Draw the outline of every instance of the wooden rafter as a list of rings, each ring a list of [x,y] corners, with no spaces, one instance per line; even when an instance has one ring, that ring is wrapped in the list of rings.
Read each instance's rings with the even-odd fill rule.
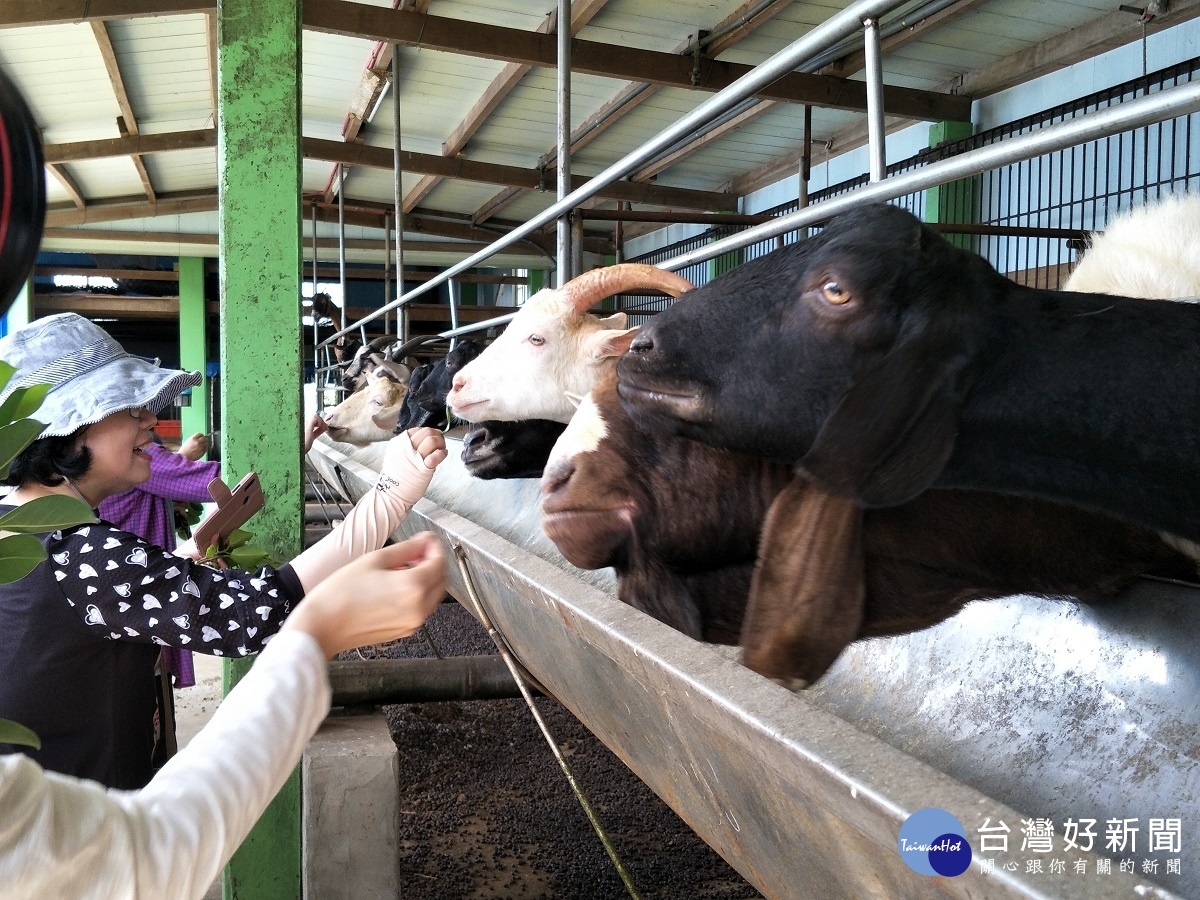
[[[86,201],[79,187],[63,165],[50,164],[45,166],[53,176],[70,196],[76,208],[80,210],[86,208]]]
[[[519,63],[508,63],[484,90],[480,98],[443,144],[442,156],[454,157],[463,152],[467,144],[492,113],[533,67]],[[583,0],[571,5],[571,35],[576,35],[601,10],[608,0]],[[436,186],[441,179],[431,176],[424,176],[406,197],[403,204],[405,211],[415,208]],[[557,11],[540,23],[537,32],[551,34],[557,33]]]
[[[51,145],[44,147],[46,163],[60,163],[115,156],[215,146],[216,136],[213,128],[191,131],[177,132]],[[542,174],[536,170],[405,151],[401,155],[402,166],[407,171],[495,184],[537,188]],[[717,210],[728,207],[729,198],[715,192],[618,182],[600,192],[607,198],[654,205]],[[391,149],[304,137],[302,144],[304,155],[309,158],[391,170],[393,165]],[[579,176],[572,184],[581,185],[587,180]]]
[[[91,20],[91,25],[98,49],[105,64],[110,84],[121,114],[117,121],[118,129],[122,136],[139,135],[139,129],[136,116],[133,111],[116,56],[115,51],[105,21]],[[155,191],[148,171],[140,155],[134,154],[131,159],[142,183],[147,197],[152,203],[155,199]]]
[[[956,78],[947,88],[974,98],[986,96],[1052,71],[1060,70],[1099,53],[1142,39],[1143,30],[1137,16],[1127,12],[1108,13],[1087,24]],[[724,186],[731,194],[742,196],[769,185],[795,172],[802,153],[797,149],[741,175]],[[866,123],[856,123],[822,139],[826,145],[822,158],[832,158],[867,144]],[[1200,0],[1173,0],[1168,11],[1145,25],[1145,33],[1149,34],[1200,16]],[[885,120],[885,131],[889,133],[911,125],[912,121],[906,118],[890,117]]]
[[[571,137],[571,152],[577,152],[651,97],[659,90],[660,86],[637,82],[626,86],[574,130]],[[745,0],[742,4],[711,30],[718,35],[706,48],[710,56],[718,56],[795,1],[779,0],[760,10],[758,0]],[[497,214],[521,196],[523,192],[509,188],[495,195],[477,209],[474,217],[476,222],[482,222]],[[557,147],[553,147],[539,158],[538,168],[542,170],[550,168],[557,159]],[[684,53],[692,43],[689,39],[677,48],[678,53]]]
[[[310,0],[304,4],[303,21],[307,29],[448,52],[553,68],[557,62],[555,36],[468,21],[365,5],[344,0]],[[572,70],[630,81],[641,81],[710,92],[720,90],[751,71],[753,67],[702,57],[698,70],[693,69],[693,60],[678,55],[576,39],[572,43]],[[789,73],[758,92],[762,98],[859,111],[866,110],[866,85],[859,82],[806,73]],[[885,85],[883,92],[886,107],[898,113],[928,120],[961,119],[969,117],[970,100],[953,95]]]

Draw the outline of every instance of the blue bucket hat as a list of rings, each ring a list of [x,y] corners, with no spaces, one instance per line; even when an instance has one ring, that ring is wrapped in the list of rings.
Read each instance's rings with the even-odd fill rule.
[[[40,437],[65,436],[121,410],[144,407],[157,415],[184,389],[202,383],[202,373],[159,368],[150,362],[127,353],[113,337],[92,322],[74,313],[64,313],[41,318],[0,340],[0,358],[16,370],[0,395],[0,404],[16,389],[42,383],[52,386],[33,418],[48,425]]]

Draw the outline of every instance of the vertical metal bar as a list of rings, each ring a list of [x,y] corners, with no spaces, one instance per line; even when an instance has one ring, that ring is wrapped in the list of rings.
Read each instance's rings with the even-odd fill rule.
[[[870,178],[872,182],[882,181],[886,175],[886,151],[885,146],[881,54],[878,19],[868,18],[863,21],[864,30],[867,95],[867,112],[870,161]]]
[[[574,211],[570,216],[571,230],[571,269],[572,277],[581,273],[583,269],[583,217]]]
[[[318,351],[320,342],[319,331],[319,323],[320,317],[317,311],[315,298],[318,291],[318,276],[317,211],[317,205],[315,197],[312,204],[312,291],[314,303],[312,317],[313,321],[312,330],[314,374],[314,384],[316,395],[316,411],[322,413],[324,397],[322,380],[323,376],[318,370],[320,366],[320,355]]]
[[[345,261],[345,224],[344,201],[345,175],[343,163],[339,163],[337,172],[338,184],[338,246],[339,268],[339,282],[341,293],[341,328],[345,329],[347,325],[347,311]]]
[[[571,80],[570,76],[571,60],[571,0],[558,0],[557,51],[557,200],[561,201],[571,192],[570,165]],[[556,250],[557,286],[561,287],[573,276],[572,263],[571,229],[569,215],[561,215],[557,221],[556,234]]]
[[[453,278],[448,281],[448,296],[450,311],[451,329],[455,331],[458,327],[458,311],[461,300],[461,282]],[[449,346],[452,350],[456,345],[457,341],[457,337],[451,337]]]
[[[396,295],[397,299],[404,294],[404,237],[405,221],[403,203],[402,172],[401,164],[402,144],[400,97],[400,45],[393,45],[391,71],[394,138],[393,142],[394,162],[394,210],[396,234]],[[398,312],[397,333],[401,342],[408,341],[408,313],[403,307]]]
[[[799,175],[798,208],[806,208],[809,203],[809,184],[811,176],[812,114],[812,108],[810,104],[805,104],[804,109],[802,147],[800,161]]]
[[[390,283],[391,248],[390,220],[388,214],[384,212],[384,249],[385,253],[384,268],[383,298],[385,306],[389,301]],[[383,328],[385,335],[388,331],[389,313],[385,312],[383,319]]]

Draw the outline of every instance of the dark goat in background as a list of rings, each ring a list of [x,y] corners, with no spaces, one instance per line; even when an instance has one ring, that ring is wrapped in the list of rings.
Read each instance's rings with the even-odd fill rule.
[[[435,363],[418,366],[422,373],[414,385],[415,371],[409,382],[409,393],[404,410],[399,418],[396,433],[414,427],[446,428],[446,396],[455,373],[482,352],[484,345],[472,340],[462,340],[443,358]]]
[[[536,419],[521,421],[487,421],[471,424],[464,436],[461,458],[469,474],[482,479],[539,478],[555,442],[567,426],[562,422]]]
[[[777,515],[776,498],[804,488],[788,464],[724,452],[689,439],[649,434],[633,422],[618,400],[615,375],[610,371],[585,400],[553,452],[542,479],[543,528],[569,561],[583,568],[615,567],[620,600],[697,639],[744,645],[746,666],[792,685],[816,681],[850,642],[867,637],[897,634],[928,627],[956,613],[968,601],[1024,593],[1094,600],[1110,597],[1143,572],[1194,579],[1195,563],[1147,530],[1077,508],[1037,500],[958,490],[930,490],[907,504],[865,513],[859,540],[863,590],[854,603],[834,598],[784,622],[746,610],[757,555],[772,572],[818,566],[781,523],[775,522],[775,539],[759,547],[764,521]],[[791,598],[790,585],[764,584],[756,574],[758,595],[749,602],[774,601],[760,592],[781,589]],[[789,628],[783,640],[768,631]]]
[[[933,485],[995,491],[1072,503],[1184,537],[1200,541],[1200,416],[1200,309],[1198,305],[1033,289],[1006,280],[978,255],[957,249],[910,214],[893,206],[866,204],[832,220],[819,236],[763,256],[697,289],[643,327],[618,365],[623,400],[642,426],[789,462],[829,490],[871,506],[899,505]]]

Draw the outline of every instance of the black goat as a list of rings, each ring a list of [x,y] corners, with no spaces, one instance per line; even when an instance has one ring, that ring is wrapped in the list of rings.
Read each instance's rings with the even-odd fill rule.
[[[857,507],[793,477],[791,465],[721,451],[688,439],[648,434],[633,423],[618,398],[615,373],[608,372],[585,400],[552,454],[543,477],[543,528],[569,561],[583,568],[616,567],[619,599],[698,639],[744,645],[743,662],[754,670],[793,685],[814,682],[852,640],[923,629],[952,615],[969,601],[1024,593],[1092,600],[1110,597],[1142,572],[1194,579],[1195,563],[1144,529],[1073,507],[1044,501],[968,491],[934,489],[899,507],[867,511],[852,542],[855,552],[838,557],[850,567],[845,573],[821,568],[797,536],[814,528],[810,517],[857,515]],[[835,522],[829,540],[841,541],[845,531]],[[787,511],[798,509],[807,514],[793,520]],[[822,584],[816,593],[806,587],[814,579]],[[836,576],[835,590],[827,590],[830,574]]]
[[[566,427],[565,423],[540,419],[521,421],[487,421],[471,424],[463,438],[462,460],[469,474],[482,479],[523,478],[539,478],[553,446]]]
[[[436,427],[441,425],[429,425],[434,415],[420,407],[416,400],[415,394],[433,369],[433,364],[426,363],[416,366],[411,372],[408,384],[408,390],[405,395],[402,408],[397,420],[394,434],[399,434],[411,428],[427,426]]]
[[[1200,306],[1041,290],[1013,284],[975,254],[957,249],[906,211],[890,206],[869,203],[835,219],[815,238],[768,254],[690,293],[642,329],[618,364],[621,397],[643,426],[789,462],[831,491],[874,507],[904,503],[932,485],[996,491],[1073,503],[1187,538],[1200,541],[1200,481],[1193,472],[1200,455],[1200,380]]]

